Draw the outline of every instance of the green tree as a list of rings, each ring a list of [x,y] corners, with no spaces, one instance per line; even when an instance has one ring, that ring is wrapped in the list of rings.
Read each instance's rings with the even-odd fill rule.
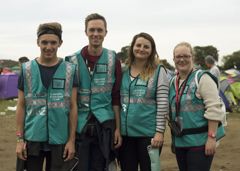
[[[125,61],[127,59],[128,55],[128,51],[130,47],[131,46],[125,46],[121,48],[122,58],[123,56],[123,61]]]
[[[126,58],[127,60],[128,55],[128,51],[130,47],[131,46],[125,46],[123,47],[122,47],[120,52],[117,53],[117,57],[120,61],[121,59],[121,62],[125,62]],[[174,70],[174,67],[169,63],[168,62],[166,59],[162,59],[164,60],[160,60],[160,63],[168,69],[170,70]]]
[[[126,56],[125,57],[123,52],[119,52],[116,54],[117,60],[118,58],[121,62],[125,62]]]
[[[204,68],[206,68],[205,61],[204,63],[204,58],[208,55],[214,56],[212,57],[217,61],[218,61],[218,57],[219,57],[217,48],[213,47],[215,46],[210,45],[208,46],[196,46],[192,49],[194,49],[195,57],[195,64],[199,65]]]
[[[160,62],[163,66],[172,71],[174,71],[175,68],[169,63],[168,62],[166,59],[162,59],[164,60],[160,60]]]
[[[223,69],[227,70],[225,69],[235,68],[239,70],[240,70],[240,50],[235,52],[234,52],[230,55],[224,56],[222,60],[223,64]]]
[[[130,46],[125,46],[121,48],[121,51],[116,54],[118,59],[122,62],[125,62],[128,56],[128,50]]]
[[[2,67],[7,67],[12,68],[10,67],[18,66],[18,62],[13,60],[3,59],[1,61],[0,59],[0,63]]]

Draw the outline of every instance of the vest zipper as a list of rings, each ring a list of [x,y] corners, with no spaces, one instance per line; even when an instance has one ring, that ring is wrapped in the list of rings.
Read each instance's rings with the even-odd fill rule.
[[[48,94],[47,92],[46,103],[46,121],[47,123],[46,124],[47,134],[47,138],[48,144],[50,139],[49,134],[49,126],[48,113],[48,98],[49,90],[47,90]]]
[[[130,81],[128,93],[128,105],[126,109],[126,122],[125,120],[126,124],[126,134],[128,137],[128,124],[127,126],[128,118],[128,111],[130,103],[130,97],[131,85],[134,81],[136,78],[135,79],[131,81],[131,78]],[[129,76],[130,76],[130,75],[129,74]]]

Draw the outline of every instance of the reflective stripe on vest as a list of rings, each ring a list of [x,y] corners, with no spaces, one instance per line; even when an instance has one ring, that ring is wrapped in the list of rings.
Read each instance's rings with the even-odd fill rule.
[[[115,68],[115,55],[114,51],[109,50],[104,47],[102,53],[95,65],[93,73],[90,73],[85,61],[84,57],[81,55],[81,51],[79,51],[74,54],[70,56],[66,57],[66,59],[73,63],[77,65],[77,74],[79,85],[77,94],[78,102],[78,122],[77,133],[81,133],[82,130],[86,123],[87,119],[90,109],[97,119],[101,122],[114,118],[114,114],[112,108],[111,99],[111,95],[112,89],[115,79],[115,74],[114,76]]]
[[[139,98],[130,97],[129,102],[132,103],[147,104],[156,104],[156,100],[151,98],[151,92],[153,89],[155,85],[154,84],[154,74],[148,81],[148,86],[145,97]]]
[[[29,62],[27,63],[26,64],[26,77],[28,78],[27,81],[28,93],[26,99],[26,104],[28,105],[32,105],[39,106],[46,105],[46,99],[32,99],[33,95],[32,94],[32,84],[31,79],[32,81],[31,63]],[[71,71],[71,64],[67,63],[66,64],[66,75],[65,90],[64,92],[65,96],[70,97],[69,91],[70,89]],[[53,108],[57,108],[68,107],[70,103],[70,99],[65,99],[64,102],[48,102],[48,107]]]
[[[122,81],[120,92],[121,94],[121,103],[122,107],[121,112],[121,131],[122,135],[137,137],[145,136],[150,137],[155,135],[156,129],[156,114],[157,110],[156,95],[158,79],[161,66],[158,66],[151,77],[147,80],[143,80],[139,76],[133,80],[130,79],[130,75],[129,70],[124,71]]]
[[[203,102],[203,99],[200,99],[196,97],[196,90],[197,88],[195,80],[195,72],[193,72],[190,77],[185,88],[181,101],[180,116],[183,120],[183,133],[182,131],[183,136],[178,137],[174,135],[174,140],[175,146],[180,147],[191,147],[204,145],[206,141],[207,137],[207,127],[208,121],[204,118],[205,106]],[[175,79],[172,79],[170,85],[169,101],[171,105],[172,115],[172,117],[170,113],[171,120],[175,120],[176,115],[175,94],[176,96],[175,88],[175,84],[173,84]],[[217,134],[217,139],[221,138],[224,134],[224,132],[222,128],[222,126],[221,125],[218,129]]]

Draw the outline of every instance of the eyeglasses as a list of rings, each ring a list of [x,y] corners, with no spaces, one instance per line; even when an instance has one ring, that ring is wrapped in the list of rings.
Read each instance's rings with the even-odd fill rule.
[[[179,55],[175,56],[175,59],[179,60],[182,59],[186,60],[190,58],[191,57],[193,56],[190,55]]]

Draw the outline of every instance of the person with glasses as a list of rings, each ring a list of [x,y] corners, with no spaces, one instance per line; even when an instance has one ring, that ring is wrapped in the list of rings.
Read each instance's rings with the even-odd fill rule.
[[[218,94],[217,83],[213,76],[209,72],[203,71],[199,71],[194,68],[194,53],[190,44],[186,42],[181,42],[174,47],[173,54],[173,59],[178,74],[170,80],[169,101],[170,105],[169,114],[169,124],[172,134],[172,141],[173,149],[176,154],[177,163],[180,171],[209,171],[212,163],[213,157],[216,151],[216,141],[224,136],[224,130],[221,121],[224,114],[221,109],[221,102]]]

